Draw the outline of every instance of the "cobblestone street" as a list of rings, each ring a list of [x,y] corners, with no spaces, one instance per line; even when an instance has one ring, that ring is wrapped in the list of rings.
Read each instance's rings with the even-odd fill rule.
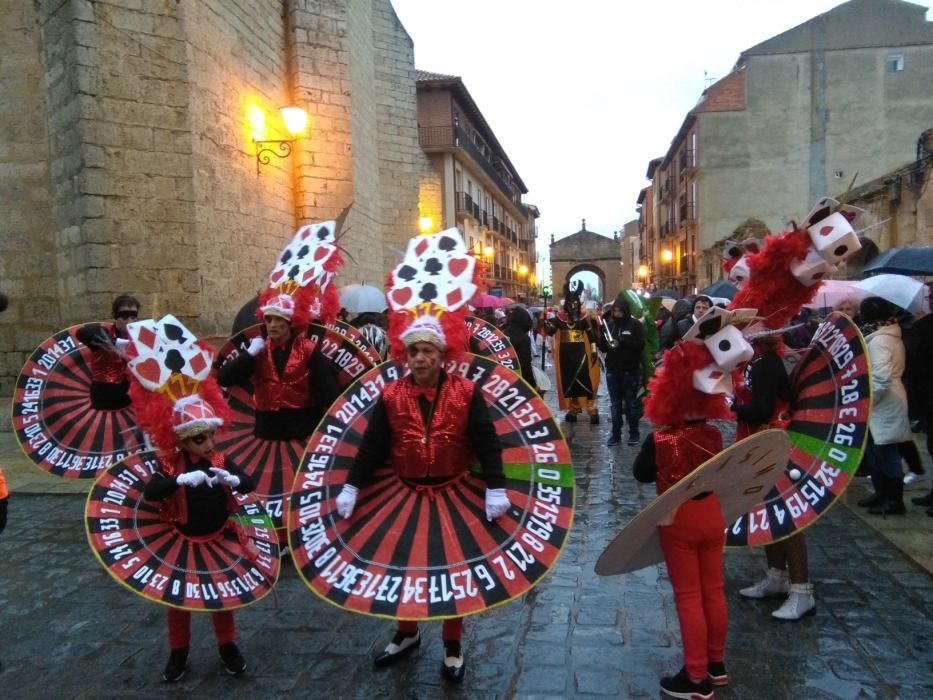
[[[160,681],[167,655],[164,610],[117,586],[94,559],[87,545],[82,524],[84,499],[76,494],[13,494],[8,528],[0,540],[0,684],[5,698],[136,698],[190,694],[196,697],[430,698],[439,696],[481,698],[601,696],[619,698],[658,698],[658,678],[681,667],[679,636],[671,592],[662,566],[619,577],[598,578],[592,569],[606,542],[654,496],[654,486],[637,485],[629,472],[636,447],[606,447],[608,408],[603,397],[603,425],[563,425],[571,444],[578,488],[576,518],[571,538],[555,569],[528,596],[467,621],[465,636],[467,675],[462,688],[448,688],[440,677],[441,647],[437,622],[424,626],[422,648],[391,670],[373,670],[371,659],[391,637],[392,623],[343,612],[315,599],[289,563],[285,567],[275,595],[237,613],[238,641],[250,665],[242,678],[224,675],[207,619],[195,615],[190,670],[176,688]],[[730,629],[726,659],[731,685],[717,692],[719,698],[928,698],[933,696],[933,588],[930,575],[840,505],[813,527],[809,536],[811,578],[816,584],[817,615],[792,624],[772,620],[769,613],[780,601],[757,603],[740,598],[736,590],[761,576],[765,559],[760,551],[728,551],[726,559]]]

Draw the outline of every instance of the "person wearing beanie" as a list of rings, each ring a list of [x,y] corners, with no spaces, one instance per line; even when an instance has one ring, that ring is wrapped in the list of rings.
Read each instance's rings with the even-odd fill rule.
[[[908,415],[907,394],[902,380],[905,364],[905,350],[896,316],[897,308],[880,297],[868,297],[861,302],[859,313],[862,321],[861,330],[865,338],[868,351],[872,390],[872,406],[869,424],[869,435],[865,458],[875,494],[858,502],[858,506],[867,507],[869,513],[877,515],[902,515],[906,513],[903,497],[903,476],[898,444],[912,439]]]
[[[407,486],[442,497],[446,489],[469,470],[471,463],[478,461],[485,484],[484,505],[488,521],[502,517],[510,507],[503,470],[502,448],[479,384],[444,370],[445,363],[461,358],[468,349],[469,336],[465,324],[465,302],[475,294],[474,265],[456,229],[412,239],[405,259],[391,275],[387,294],[392,310],[389,327],[391,357],[406,366],[410,373],[387,385],[375,405],[345,483],[335,503],[341,517],[352,519],[359,491],[367,485],[375,471],[388,463]],[[443,621],[441,633],[444,648],[441,675],[450,683],[461,683],[465,673],[465,662],[461,644],[463,617],[450,617]],[[399,620],[391,641],[373,661],[377,668],[392,665],[421,644],[417,620]],[[426,283],[416,283],[426,260],[446,259],[441,269],[460,269],[460,277],[448,280],[436,276]]]
[[[645,334],[641,323],[632,317],[629,304],[624,295],[619,295],[612,304],[609,312],[603,321],[603,332],[597,336],[597,344],[605,354],[606,380],[611,406],[611,430],[607,445],[612,446],[620,443],[624,419],[628,421],[628,444],[634,446],[640,444],[639,423],[642,410],[638,395],[642,385],[643,371],[642,365]]]
[[[130,406],[129,387],[126,365],[125,350],[129,342],[126,332],[127,324],[136,320],[140,310],[140,303],[136,298],[128,294],[121,294],[113,300],[111,308],[113,323],[89,323],[78,329],[75,335],[80,341],[92,350],[91,371],[90,400],[92,408],[99,410],[117,410]]]

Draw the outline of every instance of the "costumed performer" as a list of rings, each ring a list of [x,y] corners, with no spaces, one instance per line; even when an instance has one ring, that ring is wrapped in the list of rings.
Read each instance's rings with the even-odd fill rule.
[[[609,314],[602,320],[604,331],[596,336],[598,346],[605,354],[606,380],[611,406],[611,430],[607,446],[619,445],[624,421],[628,422],[628,445],[635,446],[640,443],[639,421],[642,414],[642,406],[639,397],[643,376],[643,352],[645,345],[645,332],[641,323],[633,318],[628,301],[624,293],[620,293],[613,302]]]
[[[729,313],[715,308],[697,322],[675,346],[664,353],[661,364],[648,385],[645,414],[658,428],[646,438],[632,468],[636,479],[643,482],[656,481],[658,495],[664,492],[723,449],[720,430],[706,421],[730,417],[725,395],[731,388],[730,371],[751,356],[752,350],[739,331],[730,325]],[[726,686],[728,681],[724,658],[728,619],[723,582],[723,550],[725,542],[725,527],[718,499],[714,492],[704,492],[681,504],[669,524],[659,527],[659,539],[673,590],[683,644],[683,668],[675,675],[662,678],[660,683],[663,693],[676,698],[713,698],[713,686]],[[711,343],[722,349],[724,341],[729,349],[714,356],[709,348]]]
[[[415,269],[402,263],[389,276],[387,295],[392,309],[388,331],[391,357],[407,364],[411,374],[387,386],[376,404],[346,482],[336,501],[338,513],[345,518],[352,517],[358,494],[376,469],[389,462],[402,481],[414,489],[436,492],[464,475],[476,457],[486,482],[485,509],[489,521],[504,515],[511,505],[506,494],[500,443],[477,384],[443,370],[443,364],[464,354],[469,344],[463,303],[474,295],[475,283],[471,276],[459,283],[454,279],[443,279],[444,271],[422,286],[420,305],[407,308],[396,300],[410,297],[410,289],[420,281],[411,277]],[[465,662],[461,644],[463,617],[446,618],[442,626],[443,655],[442,676],[451,683],[462,682],[465,672]],[[396,632],[383,652],[373,659],[377,667],[391,665],[417,647],[421,640],[416,620],[398,620]],[[463,300],[456,305],[445,302],[453,296]],[[454,229],[443,235],[460,237]],[[445,296],[440,290],[450,289]]]
[[[576,422],[579,414],[586,410],[590,417],[590,423],[594,425],[600,423],[596,398],[600,377],[599,359],[594,347],[597,335],[593,319],[583,314],[580,296],[583,290],[582,281],[574,285],[567,283],[564,287],[564,317],[559,314],[548,320],[547,333],[554,338],[553,348],[554,364],[557,380],[558,403],[561,410],[566,410],[565,418],[566,422]]]
[[[80,341],[92,350],[91,371],[90,400],[92,408],[99,410],[115,410],[124,408],[130,405],[129,389],[125,353],[129,340],[126,333],[126,325],[138,318],[140,303],[136,298],[128,294],[121,294],[114,299],[111,307],[113,323],[92,323],[84,325],[75,334]]]
[[[738,244],[732,241],[726,243],[724,269],[740,289],[728,308],[757,307],[764,327],[773,331],[781,329],[816,295],[823,279],[846,257],[861,247],[850,223],[856,212],[827,197],[817,202],[800,227],[794,224],[791,230],[765,238],[764,243],[754,240]],[[747,366],[738,384],[734,407],[737,418],[737,439],[774,425],[781,427],[780,414],[792,398],[790,386],[782,360],[783,344],[779,337],[759,334],[756,344],[757,358]],[[815,613],[815,599],[809,577],[805,534],[801,531],[785,539],[764,547],[769,567],[764,580],[740,590],[742,596],[759,599],[787,594],[786,601],[771,615],[778,620],[796,620]]]
[[[144,496],[146,500],[161,502],[161,518],[175,524],[176,537],[197,542],[220,541],[223,531],[232,524],[230,517],[237,509],[232,492],[249,493],[254,488],[251,479],[240,471],[220,452],[215,449],[215,432],[223,426],[228,409],[216,381],[209,376],[200,383],[175,374],[155,390],[150,390],[151,382],[144,373],[149,369],[142,363],[136,367],[130,363],[131,381],[130,393],[139,425],[147,434],[156,448],[159,466],[145,485]],[[190,634],[191,611],[170,606],[167,611],[168,639],[170,654],[162,676],[166,682],[176,682],[183,677],[188,663]],[[210,612],[220,657],[228,675],[240,675],[246,668],[246,662],[235,642],[234,614],[230,609]],[[197,345],[212,356],[214,348],[198,340]],[[137,350],[132,345],[129,352],[131,358]]]

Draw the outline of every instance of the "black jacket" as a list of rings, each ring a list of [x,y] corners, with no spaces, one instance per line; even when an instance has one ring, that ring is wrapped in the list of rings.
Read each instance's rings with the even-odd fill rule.
[[[751,393],[751,400],[746,403],[733,405],[732,409],[736,414],[738,420],[751,424],[764,424],[770,420],[775,410],[778,400],[789,401],[791,397],[791,385],[782,359],[773,351],[761,355],[748,364],[745,369],[745,382]]]
[[[605,360],[606,372],[615,372],[640,370],[642,361],[642,352],[645,344],[644,329],[641,323],[631,317],[615,318],[607,316],[606,321],[610,334],[618,343],[617,347],[612,348],[604,333],[600,333],[597,337],[597,344],[600,350],[606,353]]]
[[[218,486],[201,485],[196,487],[184,487],[187,509],[187,523],[177,525],[182,534],[194,536],[206,535],[218,531],[229,517],[227,498],[225,488]],[[162,472],[155,472],[147,483],[144,490],[144,499],[152,501],[161,501],[169,497],[180,487],[173,476],[169,476]],[[241,480],[236,489],[238,493],[250,493],[255,487],[252,479],[225,460],[224,468]],[[186,473],[201,470],[205,471],[208,475],[214,475],[211,470],[212,464],[206,460],[192,461],[186,453],[184,459]]]

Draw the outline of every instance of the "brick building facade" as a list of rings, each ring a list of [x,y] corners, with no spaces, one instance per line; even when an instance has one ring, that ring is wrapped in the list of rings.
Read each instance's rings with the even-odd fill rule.
[[[421,193],[436,200],[440,184],[418,143],[413,43],[387,0],[60,0],[53,2],[5,0],[0,40],[5,52],[0,65],[0,205],[4,221],[0,281],[12,304],[0,319],[0,394],[7,392],[26,355],[44,338],[66,325],[107,317],[111,297],[127,290],[139,296],[147,316],[173,312],[203,334],[226,332],[238,307],[260,288],[281,247],[301,223],[332,217],[352,203],[344,245],[347,261],[343,281],[380,283],[417,226]],[[294,142],[292,155],[257,168],[255,139],[287,139],[277,108],[296,103],[310,113],[310,130]]]

